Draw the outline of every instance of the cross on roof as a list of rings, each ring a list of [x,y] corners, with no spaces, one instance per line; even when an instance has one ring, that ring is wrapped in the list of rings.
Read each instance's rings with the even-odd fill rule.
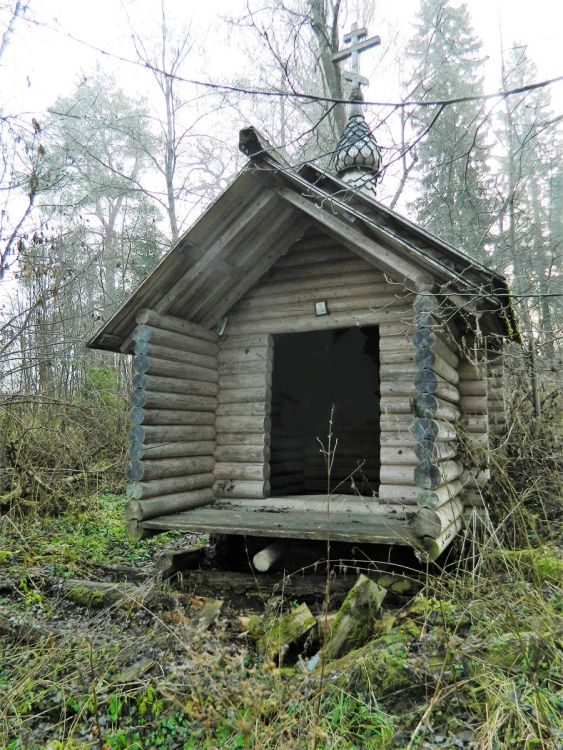
[[[359,53],[363,51],[381,44],[380,36],[374,36],[367,39],[367,28],[358,28],[356,23],[354,23],[350,32],[346,33],[343,38],[344,43],[351,45],[333,54],[331,58],[333,62],[339,62],[351,57],[351,71],[345,71],[343,76],[347,81],[351,82],[353,87],[361,85],[366,85],[370,82],[367,78],[359,74]]]

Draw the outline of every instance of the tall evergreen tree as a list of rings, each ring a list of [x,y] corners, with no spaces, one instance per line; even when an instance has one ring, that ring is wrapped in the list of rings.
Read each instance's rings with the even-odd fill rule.
[[[497,192],[502,199],[499,215],[497,249],[495,254],[496,264],[499,269],[511,276],[513,287],[526,332],[545,345],[546,353],[554,355],[554,336],[562,321],[561,308],[557,294],[560,287],[562,227],[561,220],[561,207],[563,182],[560,155],[561,141],[558,118],[554,117],[551,108],[549,94],[546,90],[535,90],[506,98],[498,118],[498,139],[501,146]],[[517,88],[537,79],[537,71],[524,46],[515,46],[503,59],[502,84],[505,90]]]
[[[443,106],[418,106],[411,119],[417,160],[415,171],[419,184],[419,196],[412,206],[420,223],[434,233],[480,260],[486,258],[485,245],[491,218],[491,205],[488,190],[487,145],[482,124],[484,116],[482,104],[476,100]],[[422,101],[441,101],[464,96],[473,96],[482,92],[481,65],[483,61],[480,42],[472,30],[468,10],[465,4],[455,7],[446,0],[422,0],[415,33],[407,49],[414,71],[409,87],[412,97]]]

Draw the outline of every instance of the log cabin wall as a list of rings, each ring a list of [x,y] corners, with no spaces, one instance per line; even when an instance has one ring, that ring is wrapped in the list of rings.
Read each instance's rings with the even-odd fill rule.
[[[133,383],[130,437],[130,459],[127,470],[129,503],[126,512],[130,534],[135,537],[136,523],[153,517],[211,503],[214,498],[212,487],[214,482],[215,418],[219,377],[217,365],[218,344],[216,334],[197,325],[171,316],[163,316],[148,310],[140,313],[132,336],[133,352]]]
[[[215,495],[221,498],[262,498],[268,496],[270,489],[269,481],[270,407],[273,352],[272,336],[267,333],[251,334],[229,334],[220,339],[218,360],[219,386],[216,426],[217,436],[215,476]]]
[[[444,304],[431,295],[418,295],[414,303],[416,329],[412,339],[416,349],[415,359],[416,371],[414,381],[416,394],[414,404],[417,419],[412,430],[417,440],[415,450],[419,463],[415,470],[415,482],[418,488],[417,501],[419,508],[413,523],[414,530],[421,540],[428,558],[435,559],[449,544],[463,526],[463,503],[461,499],[463,465],[459,459],[458,422],[460,415],[460,379],[457,346],[449,331],[450,325]]]
[[[468,354],[467,352],[459,365],[462,421],[462,427],[468,463],[462,475],[463,485],[462,499],[465,507],[483,506],[482,489],[491,476],[488,464],[489,432],[488,411],[488,390],[486,349],[473,346]]]
[[[414,473],[419,461],[415,452],[416,440],[412,431],[415,420],[413,404],[415,395],[414,379],[416,370],[415,359],[416,350],[411,338],[414,331],[412,306],[405,314],[403,320],[395,323],[384,323],[380,325],[380,382],[381,437],[380,460],[381,465],[379,495],[381,502],[416,506],[418,494]]]
[[[325,469],[318,466],[318,449],[313,463],[304,453],[304,446],[296,436],[275,433],[275,442],[271,443],[271,426],[278,413],[270,414],[272,394],[272,368],[276,366],[275,334],[282,334],[346,329],[360,324],[379,327],[381,341],[396,337],[399,330],[406,331],[404,320],[412,320],[412,298],[401,286],[390,284],[381,272],[318,230],[311,230],[289,250],[229,312],[225,332],[219,343],[219,405],[217,419],[216,483],[215,490],[218,496],[258,498],[276,494],[322,491],[326,488]],[[382,396],[381,406],[386,410],[380,429],[402,434],[401,440],[407,445],[413,417],[409,412],[408,399],[402,399],[401,405],[391,391]],[[406,380],[412,375],[412,359],[382,344],[379,354],[383,375],[388,384],[398,370]],[[397,502],[403,502],[401,491],[396,488],[409,483],[410,502],[415,502],[413,454],[407,456],[410,480],[405,481],[398,462],[381,467],[385,477],[391,474],[398,477],[389,494]],[[315,302],[327,302],[328,315],[316,316]],[[344,447],[341,440],[340,448],[351,454],[346,458],[354,461],[355,446]],[[378,473],[379,455],[375,455],[369,471]],[[356,451],[361,452],[360,437]]]
[[[504,434],[506,427],[506,406],[504,400],[504,352],[494,351],[489,352],[487,359],[488,404],[489,430],[491,434],[498,438]]]

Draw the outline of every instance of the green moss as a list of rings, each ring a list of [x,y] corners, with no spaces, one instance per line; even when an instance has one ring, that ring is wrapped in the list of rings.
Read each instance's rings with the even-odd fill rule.
[[[290,646],[300,643],[316,624],[316,620],[305,603],[301,605],[281,616],[269,618],[263,626],[263,633],[258,637],[257,646],[259,652],[265,655],[268,659],[277,661],[281,664],[284,656]]]

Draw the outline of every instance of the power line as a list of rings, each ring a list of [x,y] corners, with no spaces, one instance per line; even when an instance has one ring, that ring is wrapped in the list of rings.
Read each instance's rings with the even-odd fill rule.
[[[53,27],[46,23],[27,18],[26,22],[42,27],[66,37],[79,44],[99,53],[104,56],[115,59],[121,62],[148,70],[179,82],[201,87],[224,93],[236,93],[259,97],[291,99],[320,103],[341,104],[352,104],[352,100],[345,98],[337,98],[301,92],[275,90],[251,86],[244,86],[186,78],[179,75],[170,73],[152,64],[128,58],[95,45],[77,37],[69,32]],[[443,107],[473,101],[483,101],[499,98],[505,98],[543,88],[563,81],[563,74],[552,78],[524,85],[511,89],[487,94],[455,97],[450,99],[428,100],[409,99],[397,102],[367,100],[362,103],[366,106],[389,107],[394,109],[418,106],[423,107],[439,106]]]

